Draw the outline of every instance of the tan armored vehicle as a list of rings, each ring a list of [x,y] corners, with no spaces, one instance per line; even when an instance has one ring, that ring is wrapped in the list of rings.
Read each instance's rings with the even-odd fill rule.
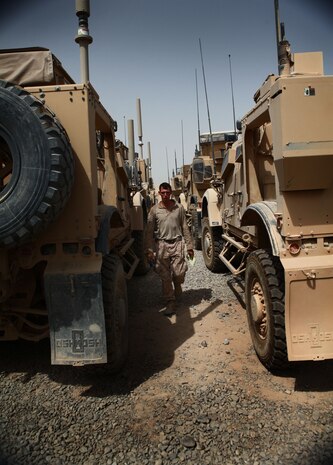
[[[289,43],[282,38],[279,27],[279,75],[269,75],[254,97],[255,105],[241,120],[240,137],[224,155],[221,174],[206,192],[202,202],[202,242],[203,254],[207,267],[214,272],[229,270],[236,275],[245,274],[245,297],[249,328],[255,350],[263,364],[271,370],[283,367],[289,361],[333,359],[333,129],[332,120],[333,98],[333,76],[324,76],[322,52],[290,53]]]
[[[222,161],[226,148],[237,138],[234,133],[223,131],[225,132],[214,132],[211,136],[208,132],[200,134],[200,150],[193,159],[186,186],[187,188],[187,207],[190,228],[195,248],[201,251],[202,226],[201,222],[202,204],[202,199],[204,194],[214,177],[218,176],[221,173]]]
[[[200,151],[196,150],[195,156],[190,165],[185,165],[179,169],[177,174],[171,178],[171,184],[174,196],[184,207],[187,215],[188,224],[192,235],[194,247],[198,250],[201,250],[201,234],[202,230],[201,223],[201,213],[202,199],[205,192],[208,189],[213,178],[220,175],[221,171],[223,155],[226,149],[236,138],[235,134],[227,131],[222,132],[216,132],[212,133],[212,138],[209,133],[204,133],[200,134]]]
[[[170,180],[170,183],[172,190],[173,195],[176,201],[182,204],[187,214],[188,207],[187,204],[187,188],[190,172],[191,165],[187,164],[176,170],[176,173],[174,173]]]
[[[107,362],[112,370],[119,368],[126,357],[128,334],[126,278],[130,278],[139,264],[141,273],[148,269],[143,261],[143,238],[146,213],[145,200],[140,191],[142,186],[135,184],[132,163],[126,147],[115,139],[116,123],[103,107],[95,90],[89,82],[87,59],[81,61],[82,83],[75,83],[48,49],[34,48],[17,50],[2,50],[0,55],[0,130],[1,187],[0,206],[0,247],[1,263],[0,286],[0,340],[22,339],[34,341],[50,336],[52,363],[78,365]],[[76,40],[80,44],[81,58],[87,57],[87,48],[91,40],[88,30],[89,2],[77,0],[77,15],[79,19],[79,31]]]

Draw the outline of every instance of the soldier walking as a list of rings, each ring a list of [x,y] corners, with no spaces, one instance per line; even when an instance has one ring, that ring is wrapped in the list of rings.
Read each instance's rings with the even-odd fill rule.
[[[175,200],[171,199],[172,189],[169,183],[164,182],[159,187],[159,193],[161,197],[161,201],[152,207],[149,214],[146,235],[146,251],[147,257],[150,262],[155,262],[155,269],[162,281],[162,289],[166,304],[165,315],[169,316],[175,313],[175,300],[181,296],[182,292],[182,287],[187,269],[186,252],[191,259],[194,255],[191,236],[187,224],[185,211],[182,205],[177,204]]]

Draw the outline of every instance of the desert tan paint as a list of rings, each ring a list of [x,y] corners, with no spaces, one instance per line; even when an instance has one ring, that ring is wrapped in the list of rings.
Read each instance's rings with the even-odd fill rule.
[[[118,250],[121,256],[123,248],[132,243],[131,231],[143,229],[144,191],[138,192],[130,185],[125,153],[127,149],[116,151],[115,123],[101,103],[98,95],[90,83],[84,84],[75,84],[49,50],[27,49],[1,54],[1,79],[9,78],[17,85],[26,84],[25,90],[36,97],[55,114],[68,135],[75,162],[74,183],[69,200],[57,219],[44,231],[28,243],[11,249],[0,249],[0,271],[1,275],[0,286],[2,301],[6,303],[6,297],[11,298],[18,291],[27,294],[26,302],[20,303],[24,308],[18,309],[11,300],[11,310],[30,313],[36,310],[29,308],[31,294],[35,288],[35,279],[31,277],[33,267],[38,266],[38,281],[48,274],[89,274],[100,273],[102,261],[102,253],[96,253],[95,241],[99,232],[104,212],[109,207],[115,208],[116,214],[112,218],[107,239],[110,250]],[[2,339],[15,339],[23,336],[20,332],[20,328],[11,324],[10,320],[0,319],[0,325],[6,330]],[[52,254],[43,254],[43,247],[49,245],[55,248]],[[24,284],[15,281],[18,270],[24,274]],[[144,160],[140,160],[140,169],[145,177],[146,169]],[[97,144],[97,134],[102,134],[102,140],[98,148]],[[13,62],[25,64],[13,70]],[[44,65],[50,70],[49,74],[42,72]],[[75,251],[69,252],[71,245]],[[36,333],[36,341],[41,337]],[[85,247],[90,253],[84,253]]]
[[[210,227],[222,227],[226,236],[248,251],[271,248],[271,252],[280,258],[284,271],[285,303],[285,325],[288,359],[292,361],[301,360],[321,360],[333,357],[333,129],[332,120],[333,98],[333,77],[323,75],[323,57],[321,52],[295,53],[291,57],[290,73],[279,76],[269,75],[255,95],[255,106],[243,117],[240,138],[230,147],[224,147],[221,158],[216,157],[216,175],[198,187],[189,176],[179,175],[174,181],[174,195],[187,197],[191,191],[196,194],[202,208],[202,218],[208,218]],[[200,157],[207,166],[213,162],[210,152],[210,137],[207,143],[202,145]],[[290,252],[295,244],[300,248],[296,254]],[[193,171],[193,163],[187,173]],[[271,240],[268,247],[267,236]],[[241,271],[245,271],[246,263]]]
[[[261,248],[260,236],[256,234],[258,218],[253,215],[250,220],[243,220],[251,203],[272,202],[276,205],[275,215],[278,220],[272,232],[282,238],[278,252],[284,269],[285,285],[285,320],[288,360],[319,360],[333,357],[333,161],[333,130],[332,119],[333,97],[333,76],[322,76],[322,54],[310,54],[295,54],[291,76],[269,76],[256,95],[257,105],[243,118],[242,140],[235,143],[229,156],[234,160],[237,146],[242,145],[243,156],[234,166],[232,177],[225,176],[225,192],[220,211],[224,227],[240,240],[245,232],[250,232],[243,225],[254,226],[253,241],[256,247]],[[301,246],[296,256],[291,253],[289,247],[294,241]],[[235,197],[234,192],[243,193]]]

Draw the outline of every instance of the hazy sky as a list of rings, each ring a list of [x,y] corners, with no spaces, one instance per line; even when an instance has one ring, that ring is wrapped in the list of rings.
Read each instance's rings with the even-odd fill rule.
[[[166,151],[168,155],[170,175],[175,164],[174,153],[176,149],[178,166],[182,163],[182,142],[181,121],[183,121],[184,151],[185,164],[192,160],[197,139],[197,119],[195,73],[197,68],[199,97],[200,128],[203,133],[209,130],[202,74],[199,44],[201,38],[206,77],[212,131],[233,130],[233,123],[228,54],[231,58],[236,118],[241,118],[252,106],[254,93],[269,74],[277,72],[274,9],[274,0],[90,0],[89,30],[94,42],[89,48],[90,80],[100,96],[102,103],[118,123],[117,137],[125,142],[125,129],[128,119],[136,119],[136,98],[141,97],[144,151],[146,158],[147,142],[151,141],[153,177],[156,185],[167,178]],[[75,0],[11,0],[1,12],[0,23],[0,48],[41,46],[50,48],[73,78],[80,82],[79,46],[74,41],[78,25],[75,9]],[[280,20],[285,23],[286,35],[294,52],[311,51],[323,51],[325,74],[333,74],[333,2],[329,0],[280,0]]]

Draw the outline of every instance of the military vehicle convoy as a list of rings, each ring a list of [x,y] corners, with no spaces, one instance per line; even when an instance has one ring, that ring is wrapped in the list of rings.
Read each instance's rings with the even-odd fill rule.
[[[75,83],[49,49],[41,48],[0,50],[0,148],[1,170],[0,219],[0,340],[6,341],[20,339],[38,341],[46,337],[51,339],[51,363],[78,365],[104,363],[111,370],[117,370],[125,360],[128,341],[127,291],[126,282],[138,268],[141,273],[148,270],[143,253],[143,240],[147,207],[141,183],[137,177],[138,172],[132,152],[115,138],[116,123],[105,109],[89,80],[88,57],[88,45],[92,40],[88,32],[89,0],[76,1],[76,13],[79,19],[78,41],[81,54],[81,83]]]
[[[236,136],[233,132],[227,131],[222,132],[206,133],[201,133],[199,137],[200,143],[200,150],[196,150],[195,155],[191,164],[183,165],[171,179],[171,185],[174,196],[178,202],[182,204],[186,212],[188,225],[192,236],[194,246],[197,250],[201,250],[201,234],[202,230],[201,221],[201,214],[202,198],[205,192],[210,186],[211,181],[215,178],[220,175],[223,156],[226,149],[230,144],[236,140]],[[213,150],[212,147],[212,139],[213,141]]]
[[[238,126],[239,138],[224,154],[220,173],[212,182],[202,199],[202,251],[207,268],[213,272],[230,271],[235,275],[245,275],[245,301],[249,328],[254,348],[261,362],[270,370],[282,368],[290,361],[332,359],[333,355],[333,129],[332,121],[333,101],[333,76],[324,76],[322,52],[292,53],[277,19],[279,75],[269,75],[254,96],[255,105],[242,119]]]
[[[200,133],[200,150],[193,159],[190,170],[187,182],[187,208],[189,219],[189,223],[194,245],[197,250],[201,250],[202,230],[201,215],[202,217],[202,199],[205,192],[210,186],[210,182],[219,175],[221,171],[223,155],[228,145],[235,141],[236,136],[233,132],[224,131],[220,132],[215,132],[210,135],[209,133]]]

